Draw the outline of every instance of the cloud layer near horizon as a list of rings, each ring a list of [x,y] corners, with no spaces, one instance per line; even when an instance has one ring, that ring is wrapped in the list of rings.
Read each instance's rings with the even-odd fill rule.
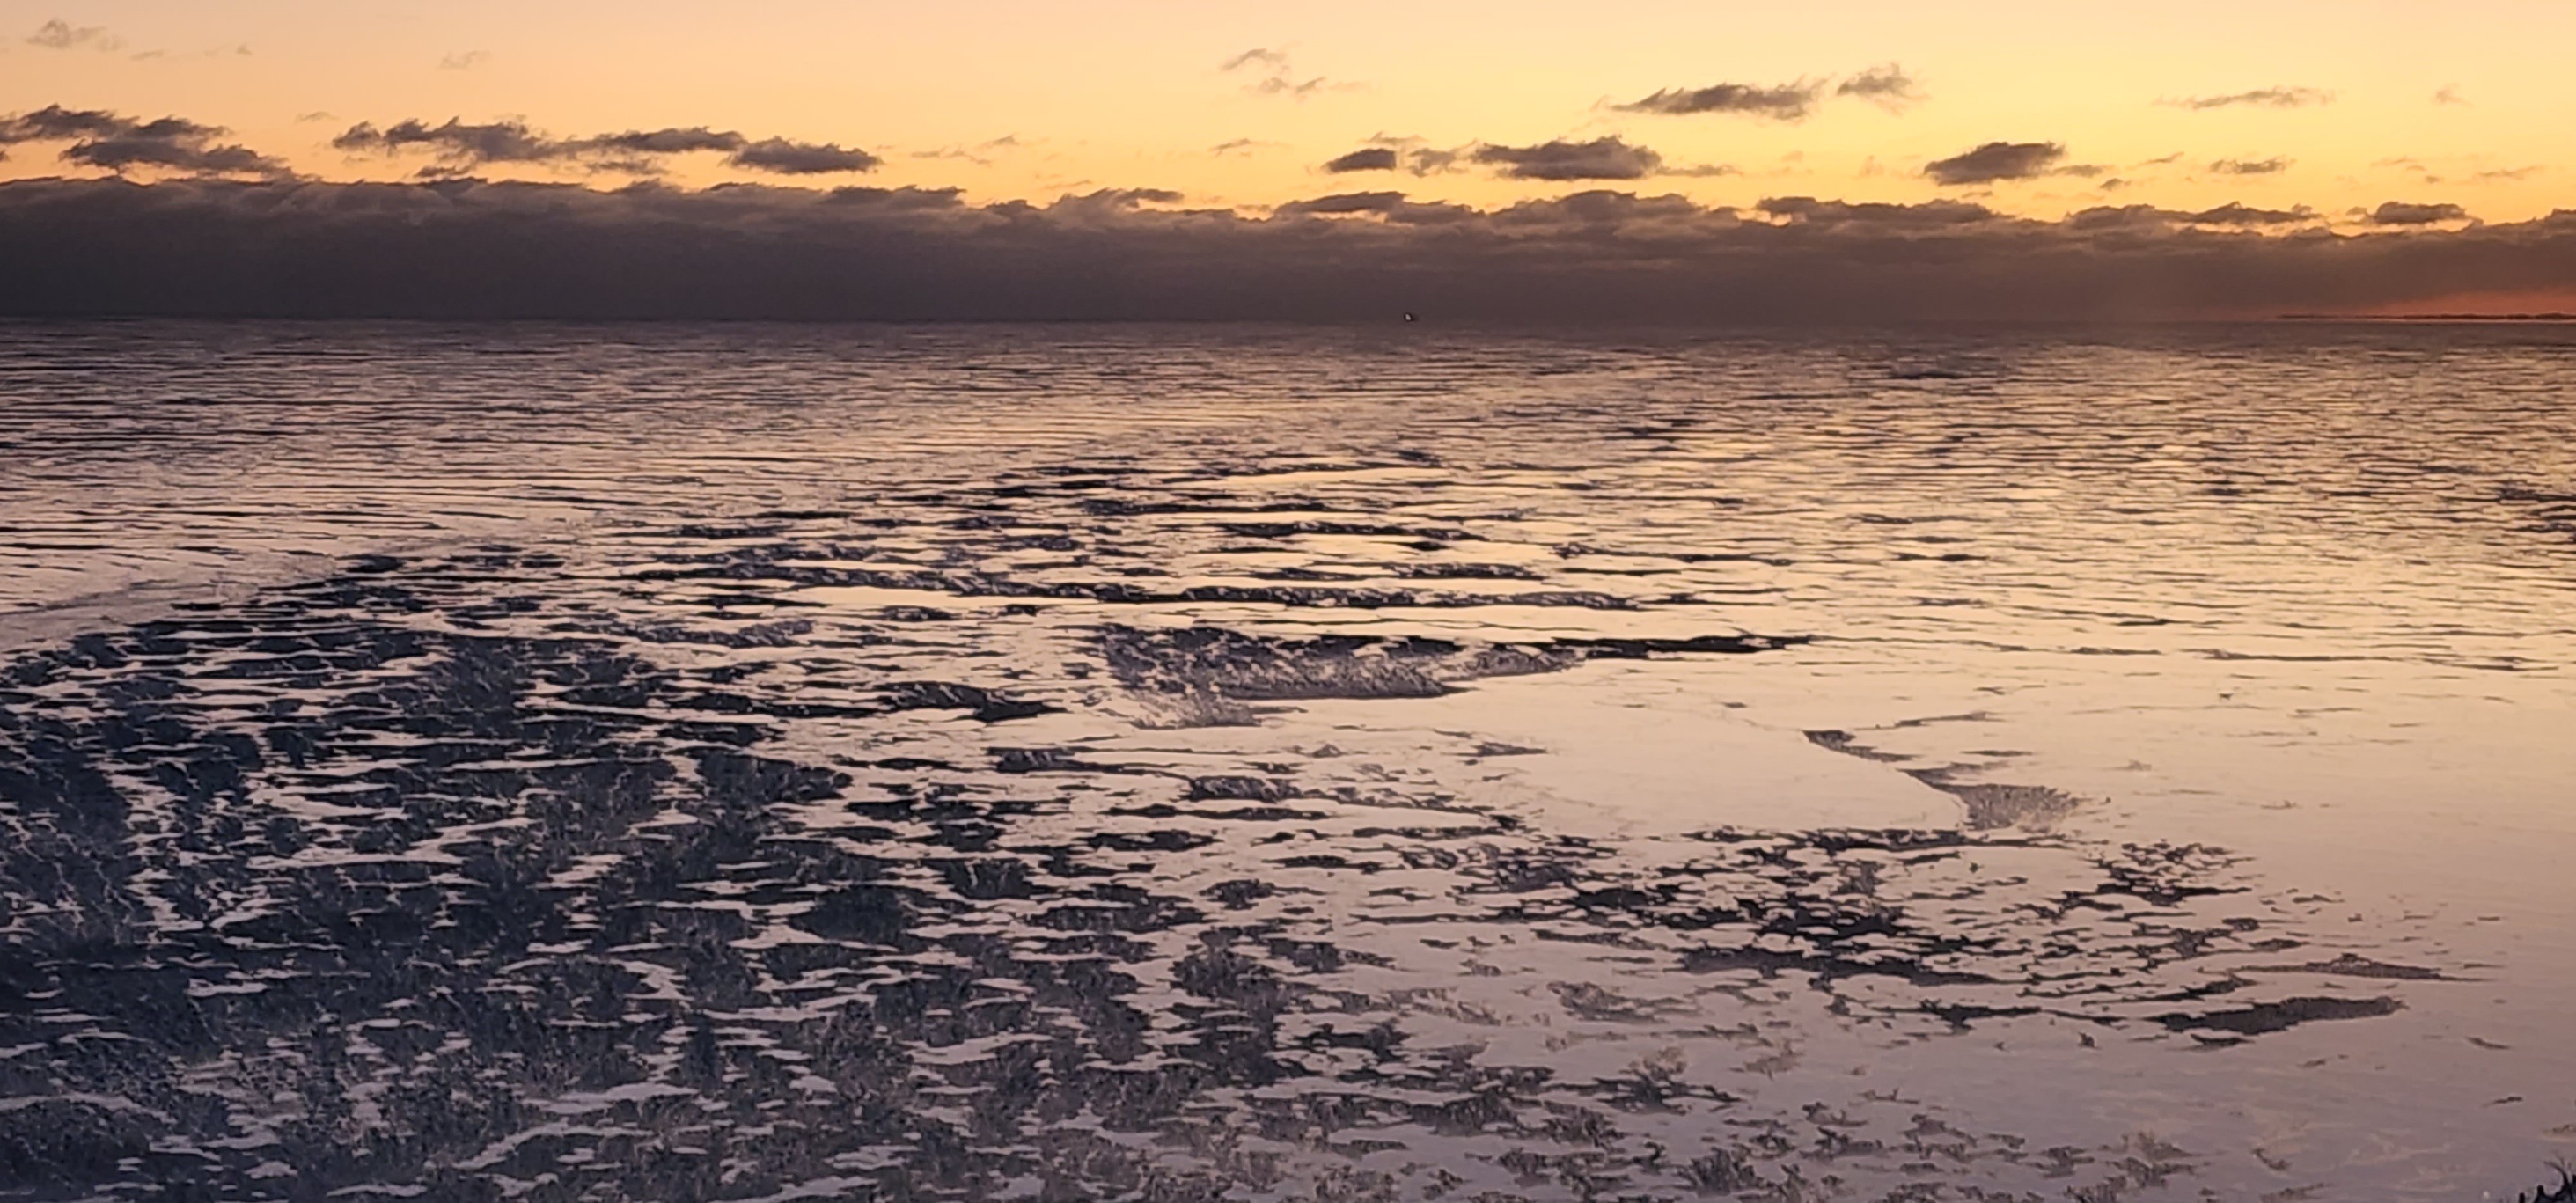
[[[753,139],[735,131],[697,127],[634,131],[569,139],[548,137],[515,120],[472,125],[453,118],[437,126],[412,118],[381,128],[369,123],[356,124],[331,141],[341,151],[395,154],[410,149],[426,149],[438,156],[441,165],[424,171],[424,177],[461,173],[488,164],[520,162],[570,165],[591,169],[647,175],[658,173],[667,157],[698,152],[723,152],[728,164],[748,170],[796,175],[871,171],[882,161],[867,151],[826,143],[802,143],[776,137]]]
[[[1905,206],[1777,197],[1744,214],[1670,197],[1597,190],[1488,210],[1408,201],[1399,193],[1351,193],[1253,218],[1224,210],[1174,210],[1175,194],[1126,189],[1048,204],[966,205],[952,191],[733,185],[694,192],[650,185],[605,192],[570,185],[455,181],[404,185],[182,180],[147,185],[111,179],[0,183],[0,313],[273,316],[878,319],[888,320],[1207,319],[1366,320],[1409,309],[1440,319],[1846,322],[1960,318],[2149,319],[2377,308],[2465,294],[2553,290],[2576,278],[2576,211],[2525,222],[2442,229],[2405,225],[2450,216],[2395,207],[2375,215],[2385,234],[2250,233],[2302,215],[2231,207],[2195,214],[2140,207],[2086,210],[2061,221],[2019,220],[1958,200]]]

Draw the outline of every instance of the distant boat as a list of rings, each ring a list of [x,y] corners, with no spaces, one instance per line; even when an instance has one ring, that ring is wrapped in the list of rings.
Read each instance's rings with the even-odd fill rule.
[[[1418,321],[1416,314],[1410,311],[1405,311],[1402,316],[1402,320],[1407,323],[1413,323]]]

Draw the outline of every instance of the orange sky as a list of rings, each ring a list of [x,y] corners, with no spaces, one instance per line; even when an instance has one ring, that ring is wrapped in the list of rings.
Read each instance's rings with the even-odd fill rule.
[[[1948,195],[2043,218],[2098,204],[2309,206],[2330,217],[2392,201],[2458,204],[2485,220],[2517,220],[2576,205],[2566,160],[2576,103],[2560,60],[2576,39],[2576,6],[2557,0],[2173,3],[2124,9],[2006,0],[1938,5],[1888,0],[1798,6],[1649,1],[1611,5],[1425,0],[1305,3],[957,0],[948,3],[422,2],[71,0],[43,7],[10,3],[0,64],[0,114],[57,104],[229,126],[231,138],[325,179],[404,179],[434,159],[334,151],[329,140],[355,122],[519,120],[556,137],[695,126],[864,148],[885,160],[873,173],[816,181],[961,187],[973,201],[1051,197],[1106,187],[1172,188],[1195,204],[1258,208],[1318,194],[1377,188],[1485,206],[1603,184],[1506,178],[1489,168],[1327,175],[1320,165],[1379,136],[1434,150],[1616,137],[1659,153],[1667,172],[1613,186],[1739,207],[1771,195],[1913,202]],[[1728,113],[1659,116],[1612,109],[1667,87],[1825,85],[1803,121]],[[1948,188],[1924,177],[1924,164],[1991,141],[2063,143],[2061,166],[2099,170]],[[1832,95],[1837,84],[1881,64],[1899,64],[1921,98],[1899,107]],[[686,185],[744,177],[714,154],[670,158],[668,178]],[[562,166],[489,165],[483,176],[623,182],[632,177]],[[49,147],[21,144],[0,165],[0,179],[64,173]],[[2181,102],[2277,90],[2294,104]],[[2215,166],[2277,161],[2278,171],[2237,175]]]

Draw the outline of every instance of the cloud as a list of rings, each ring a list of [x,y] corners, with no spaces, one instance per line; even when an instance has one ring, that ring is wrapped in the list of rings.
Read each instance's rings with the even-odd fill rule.
[[[472,50],[458,53],[450,53],[443,56],[437,66],[440,71],[460,71],[472,69],[487,61],[490,57],[487,52],[480,50]]]
[[[48,19],[31,35],[24,39],[24,43],[46,49],[59,50],[87,49],[110,53],[123,47],[123,41],[102,27],[74,27],[63,19]]]
[[[1457,164],[1463,156],[1463,151],[1423,148],[1408,152],[1407,170],[1418,176],[1425,176],[1457,169]]]
[[[1419,178],[1456,170],[1466,151],[1428,147],[1415,137],[1391,137],[1381,133],[1368,139],[1368,145],[1329,160],[1320,168],[1328,174],[1403,170]]]
[[[1285,70],[1290,62],[1285,50],[1262,47],[1255,47],[1228,58],[1218,67],[1221,72],[1232,72],[1248,66],[1256,66],[1269,70]]]
[[[1336,194],[1288,203],[1277,207],[1273,214],[1279,218],[1358,216],[1375,217],[1389,223],[1407,225],[1427,225],[1473,219],[1477,211],[1465,206],[1439,202],[1414,202],[1398,191],[1368,191]]]
[[[1664,159],[1651,149],[1630,144],[1614,135],[1583,142],[1556,140],[1529,146],[1479,144],[1465,156],[1474,163],[1495,167],[1507,178],[1547,181],[1598,180],[1633,180],[1660,173]]]
[[[1837,81],[1828,78],[1770,85],[1724,82],[1697,88],[1666,88],[1627,103],[1609,106],[1617,111],[1667,116],[1732,113],[1792,123],[1811,115],[1825,95],[1862,99],[1896,112],[1924,99],[1917,81],[1897,64],[1888,62]]]
[[[1258,149],[1273,147],[1280,145],[1279,143],[1245,137],[1232,139],[1209,148],[1209,153],[1214,156],[1221,157],[1234,154],[1247,154]]]
[[[2193,110],[2209,110],[2237,106],[2295,109],[2332,103],[2336,96],[2332,91],[2310,87],[2277,86],[2229,94],[2161,100],[2159,104]]]
[[[1999,141],[1986,143],[1961,154],[1927,163],[1924,174],[1943,186],[1962,186],[2033,178],[2050,173],[2066,155],[2066,148],[2060,143],[2012,143]]]
[[[1687,115],[1718,113],[1750,115],[1783,121],[1797,121],[1809,116],[1824,90],[1824,83],[1803,81],[1790,84],[1763,86],[1729,83],[1721,83],[1694,89],[1663,89],[1630,103],[1611,106],[1618,111],[1662,115]]]
[[[981,166],[992,166],[997,159],[987,152],[1005,152],[1021,148],[1024,144],[1014,135],[1004,135],[969,147],[955,146],[911,152],[911,157],[917,159],[942,159],[966,161]]]
[[[1294,99],[1303,100],[1325,91],[1349,90],[1351,86],[1319,76],[1300,81],[1284,76],[1272,76],[1248,86],[1248,90],[1259,94],[1288,96]]]
[[[736,151],[743,148],[744,142],[740,134],[716,131],[702,126],[609,134],[581,141],[585,144],[609,151],[651,155],[662,155],[704,151]]]
[[[216,142],[229,131],[174,116],[145,121],[104,110],[70,110],[58,105],[0,118],[0,146],[31,142],[70,142],[56,154],[62,162],[123,173],[141,167],[196,174],[276,177],[289,174],[284,164],[240,145]]]
[[[2471,103],[2460,92],[2457,84],[2443,86],[2435,91],[2431,98],[2432,104],[2444,106],[2466,106]]]
[[[1356,90],[1357,85],[1331,80],[1321,75],[1298,81],[1292,73],[1290,58],[1284,49],[1256,47],[1230,57],[1219,65],[1219,72],[1231,74],[1248,69],[1256,69],[1262,77],[1246,86],[1246,90],[1255,94],[1285,96],[1301,101],[1325,92]]]
[[[63,161],[102,168],[121,173],[135,167],[156,167],[202,174],[282,175],[286,170],[280,162],[239,145],[210,145],[199,139],[158,137],[146,131],[80,142],[61,152]]]
[[[517,120],[472,124],[453,118],[435,127],[413,118],[381,128],[360,122],[333,139],[331,146],[345,152],[394,154],[413,149],[427,149],[441,160],[431,174],[451,174],[485,164],[525,163],[634,174],[654,174],[661,169],[660,159],[696,152],[724,152],[727,164],[748,170],[793,175],[870,171],[882,162],[869,152],[828,143],[802,143],[775,137],[753,140],[738,132],[699,127],[631,131],[569,139],[548,137]]]
[[[1325,172],[1335,174],[1370,171],[1391,171],[1399,168],[1401,156],[1396,149],[1384,147],[1370,147],[1350,152],[1327,161],[1322,167]]]
[[[434,128],[417,119],[408,119],[380,129],[371,123],[357,123],[331,141],[334,149],[351,152],[374,151],[392,153],[411,148],[428,148],[461,164],[504,162],[539,162],[578,155],[572,145],[545,138],[515,120],[472,125],[453,118]]]
[[[2180,216],[2176,220],[2191,224],[2251,227],[2305,223],[2318,220],[2318,214],[2303,205],[2287,210],[2253,208],[2234,201],[2225,205]]]
[[[1412,202],[1395,193],[1312,201],[1263,217],[1114,197],[970,205],[950,190],[729,185],[694,192],[650,184],[603,191],[572,184],[457,181],[409,184],[52,179],[0,183],[0,313],[584,318],[1389,320],[1398,309],[1455,319],[1841,323],[1963,318],[2109,320],[2384,309],[2465,293],[2565,291],[2576,275],[2576,211],[2518,223],[2365,227],[2344,234],[2314,223],[2282,233],[2183,221],[2156,211],[2089,223],[2011,218],[1949,200],[1909,206],[1779,198],[1755,220],[1680,198],[1598,190],[1480,210]]]
[[[1279,207],[1282,212],[1306,214],[1372,213],[1389,211],[1406,202],[1405,194],[1397,191],[1376,191],[1338,194],[1290,203]]]
[[[2303,206],[2287,210],[2260,209],[2234,202],[2198,212],[2169,210],[2148,205],[2088,208],[2069,215],[2064,221],[2070,229],[2091,232],[2118,230],[2161,230],[2173,227],[2222,227],[2236,229],[2254,229],[2311,223],[2320,220],[2319,215]]]
[[[2224,159],[2212,162],[2209,169],[2214,173],[2226,175],[2249,176],[2278,174],[2287,171],[2294,161],[2284,155],[2257,160]]]
[[[731,165],[750,170],[793,175],[805,175],[871,171],[882,163],[878,157],[866,151],[830,143],[803,143],[773,137],[740,145],[726,160]]]
[[[118,135],[129,132],[141,124],[133,119],[104,110],[70,110],[53,104],[40,110],[0,117],[0,144]]]
[[[1147,204],[1178,204],[1186,199],[1185,194],[1175,190],[1156,188],[1131,188],[1107,190],[1092,194],[1086,199],[1108,199],[1125,206],[1133,206]]]
[[[2390,201],[2382,204],[2367,214],[2366,220],[2372,225],[2409,227],[2428,225],[2469,219],[2469,214],[2460,205],[2447,203],[2421,204]]]
[[[1114,223],[1151,205],[1177,205],[1185,199],[1184,194],[1174,190],[1155,188],[1125,188],[1121,189],[1096,189],[1089,192],[1063,195],[1042,210],[1051,220],[1070,225],[1093,226],[1104,223]]]
[[[1896,112],[1925,99],[1918,82],[1898,64],[1891,62],[1870,68],[1843,80],[1834,89],[1835,95],[1864,99]]]
[[[1999,215],[1983,206],[1964,202],[1938,200],[1916,204],[1873,202],[1853,203],[1819,200],[1810,196],[1764,198],[1754,208],[1759,212],[1804,224],[1837,226],[1859,224],[1885,229],[1902,228],[1952,227],[1996,220]]]

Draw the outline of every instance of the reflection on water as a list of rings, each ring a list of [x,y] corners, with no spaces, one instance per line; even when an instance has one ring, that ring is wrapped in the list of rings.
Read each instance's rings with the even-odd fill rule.
[[[0,698],[0,1186],[39,1199],[162,1187],[182,1197],[1484,1199],[2467,1199],[2528,1188],[2576,1137],[2576,1056],[2556,1002],[2576,980],[2554,866],[2576,847],[2561,729],[2571,715],[2569,345],[2518,331],[2202,331],[2100,343],[2022,335],[1766,340],[1199,330],[908,330],[33,326],[0,344],[0,604],[15,609]]]

